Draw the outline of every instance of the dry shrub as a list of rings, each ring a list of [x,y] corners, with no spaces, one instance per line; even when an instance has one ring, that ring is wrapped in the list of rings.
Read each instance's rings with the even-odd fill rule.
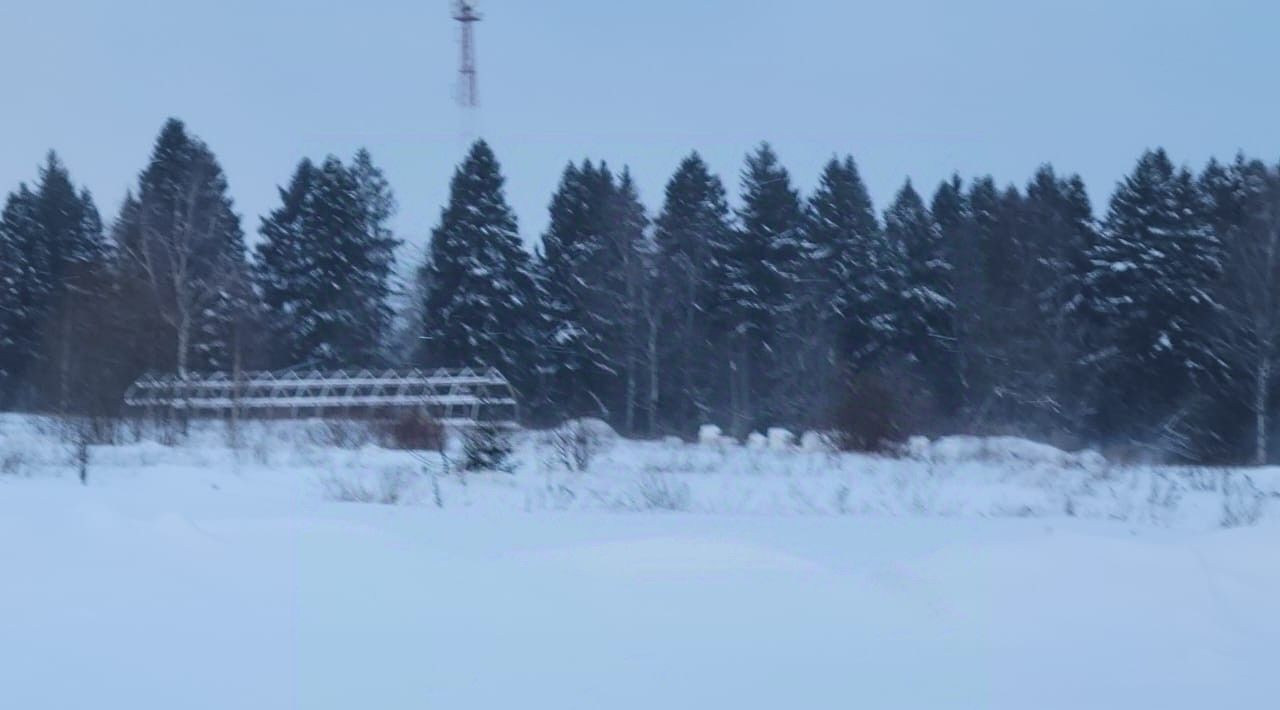
[[[863,372],[850,377],[832,413],[831,426],[837,446],[843,450],[879,453],[893,451],[910,436],[927,432],[936,419],[936,410],[933,397],[918,379],[903,371],[891,368],[882,368]]]
[[[635,507],[640,510],[653,510],[675,512],[689,511],[691,503],[691,491],[687,484],[664,475],[650,474],[638,479],[635,484]]]
[[[320,482],[328,499],[338,502],[395,505],[406,502],[413,486],[413,477],[411,473],[401,470],[384,470],[371,477],[349,478],[334,476],[322,478]]]
[[[595,420],[579,420],[567,421],[549,434],[549,440],[556,457],[567,470],[574,472],[586,472],[598,454],[603,453],[613,442],[614,434],[606,423]]]
[[[391,449],[418,451],[443,451],[447,442],[446,430],[439,421],[422,412],[411,412],[392,420],[380,422],[377,426],[377,433],[382,446]]]
[[[26,452],[17,448],[0,452],[0,474],[14,476],[25,475],[29,469],[29,460]]]
[[[343,419],[326,419],[319,423],[319,427],[308,427],[307,434],[311,443],[317,446],[344,449],[357,450],[374,443],[376,439],[371,426],[367,422]]]
[[[508,472],[512,470],[511,459],[514,449],[511,432],[502,426],[493,423],[481,422],[467,429],[463,438],[463,469],[467,471],[497,471]]]

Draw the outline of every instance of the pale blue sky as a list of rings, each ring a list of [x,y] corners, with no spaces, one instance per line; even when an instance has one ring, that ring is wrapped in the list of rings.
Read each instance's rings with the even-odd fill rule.
[[[0,14],[0,64],[5,78],[0,116],[0,190],[32,177],[46,149],[57,148],[78,180],[93,190],[108,220],[145,161],[155,135],[166,116],[181,116],[220,156],[250,233],[301,156],[348,155],[363,144],[384,167],[402,203],[398,231],[421,242],[437,219],[450,174],[473,130],[490,139],[507,171],[509,193],[527,240],[544,228],[546,202],[566,161],[588,156],[631,166],[651,213],[660,206],[662,186],[682,156],[698,148],[735,193],[742,157],[762,138],[771,141],[806,192],[831,154],[850,152],[857,158],[879,208],[908,175],[929,189],[952,171],[1023,183],[1041,161],[1083,174],[1099,203],[1145,147],[1164,144],[1175,158],[1198,167],[1212,154],[1228,157],[1239,149],[1267,158],[1280,158],[1280,92],[1276,91],[1278,6],[1264,0],[877,1],[833,0],[491,0],[479,3],[487,18],[478,26],[481,110],[465,119],[453,101],[457,46],[447,0],[169,0],[8,0]]]

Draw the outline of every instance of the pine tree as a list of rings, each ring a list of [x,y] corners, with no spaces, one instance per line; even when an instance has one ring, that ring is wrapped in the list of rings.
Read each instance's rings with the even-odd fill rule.
[[[1128,437],[1136,443],[1160,447],[1163,452],[1185,453],[1185,421],[1198,403],[1196,389],[1218,375],[1221,368],[1210,347],[1208,328],[1217,306],[1211,290],[1221,270],[1221,245],[1203,217],[1203,207],[1190,172],[1175,168],[1163,150],[1144,153],[1133,173],[1122,181],[1113,196],[1101,235],[1091,254],[1093,267],[1088,278],[1092,311],[1107,323],[1108,337],[1092,357],[1104,370],[1099,422],[1102,434]]]
[[[421,362],[430,366],[457,367],[494,367],[504,373],[521,391],[528,391],[534,380],[532,370],[536,361],[531,319],[534,312],[534,293],[529,254],[524,249],[518,233],[516,219],[505,198],[500,167],[489,145],[479,140],[452,178],[450,199],[432,236],[428,263],[422,271],[424,300]]]
[[[729,239],[730,217],[724,186],[696,152],[683,160],[665,188],[663,209],[655,221],[654,244],[654,306],[660,334],[652,377],[658,384],[654,405],[661,414],[660,428],[671,433],[688,434],[701,424],[713,422],[722,388],[716,386],[715,374],[721,371],[713,362],[722,351],[723,334],[708,316],[724,277],[712,258],[712,244],[721,244]]]

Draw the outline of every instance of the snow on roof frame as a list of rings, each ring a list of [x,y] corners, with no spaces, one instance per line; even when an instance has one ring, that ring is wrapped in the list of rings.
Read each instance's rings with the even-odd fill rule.
[[[447,424],[463,426],[484,422],[511,425],[519,418],[515,393],[508,380],[497,369],[436,369],[428,373],[418,369],[399,371],[389,369],[377,375],[366,368],[353,375],[341,370],[333,372],[309,371],[260,372],[242,373],[238,378],[223,372],[192,374],[186,376],[145,374],[124,393],[126,406],[148,410],[165,409],[205,415],[223,415],[231,412],[292,417],[363,414],[407,410],[423,411]]]

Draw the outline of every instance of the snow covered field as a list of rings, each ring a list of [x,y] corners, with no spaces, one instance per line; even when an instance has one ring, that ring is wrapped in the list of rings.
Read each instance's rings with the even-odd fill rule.
[[[180,447],[144,443],[93,449],[89,486],[78,485],[64,445],[28,418],[0,416],[0,707],[29,708],[940,708],[1138,708],[1273,707],[1280,696],[1280,477],[1275,472],[1113,467],[1100,460],[1016,441],[950,440],[917,447],[908,459],[619,441],[598,455],[587,473],[566,472],[542,435],[523,435],[514,474],[446,475],[441,461],[373,448],[335,449],[317,424],[252,425],[234,452],[217,426],[200,428]],[[352,491],[399,498],[395,506],[334,501]]]

